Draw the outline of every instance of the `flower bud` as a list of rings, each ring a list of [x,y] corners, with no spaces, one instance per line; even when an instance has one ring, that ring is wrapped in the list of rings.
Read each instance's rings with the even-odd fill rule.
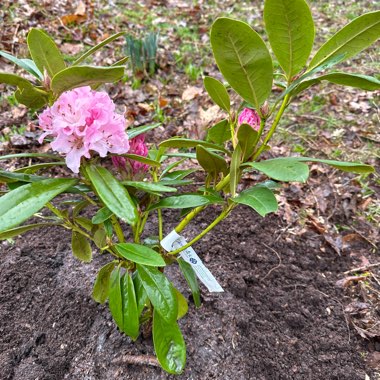
[[[238,127],[242,124],[247,124],[251,126],[254,130],[258,131],[260,128],[260,118],[258,114],[255,110],[248,108],[244,108],[242,112],[240,114],[238,118]]]
[[[266,118],[269,114],[270,111],[268,102],[266,100],[263,105],[260,107],[260,111],[263,117]]]

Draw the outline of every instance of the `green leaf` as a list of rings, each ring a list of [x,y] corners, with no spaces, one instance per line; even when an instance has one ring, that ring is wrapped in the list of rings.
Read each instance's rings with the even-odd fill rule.
[[[309,174],[309,169],[307,165],[292,158],[276,158],[258,162],[250,162],[245,164],[256,169],[263,173],[269,177],[278,181],[289,182],[306,182],[308,178]]]
[[[240,179],[241,172],[240,168],[242,151],[240,145],[237,145],[233,153],[230,166],[230,190],[232,197],[234,197],[236,193],[236,189]]]
[[[178,313],[178,307],[176,294],[172,285],[165,275],[155,268],[137,264],[137,269],[144,288],[154,308],[168,323],[175,323]]]
[[[159,253],[150,248],[143,245],[132,243],[120,243],[115,245],[117,252],[123,257],[135,263],[144,265],[148,266],[159,267],[167,266],[164,260]]]
[[[107,300],[109,293],[111,283],[111,279],[110,277],[113,270],[117,262],[113,261],[104,266],[100,269],[96,278],[93,289],[92,296],[95,301],[102,304]]]
[[[77,182],[75,179],[48,179],[37,182],[28,184],[21,186],[16,189],[9,192],[0,198],[0,231],[4,231],[16,226],[23,222],[41,209],[45,204],[58,195]]]
[[[227,141],[231,138],[231,131],[230,126],[228,120],[224,119],[213,126],[209,129],[208,128],[207,139],[209,141],[211,141],[219,145],[220,145]]]
[[[92,261],[92,251],[91,246],[89,242],[86,237],[79,233],[73,230],[72,235],[72,251],[74,256],[78,259],[83,262],[88,263]]]
[[[238,142],[241,148],[241,152],[243,160],[244,161],[248,159],[253,153],[255,147],[255,143],[258,138],[258,132],[249,125],[247,124],[243,124],[241,125],[240,125],[237,132],[237,136]]]
[[[18,88],[15,92],[15,97],[18,102],[25,105],[29,108],[36,110],[43,107],[48,104],[48,96],[46,92],[37,88],[33,86],[25,86],[27,87]]]
[[[84,66],[72,66],[61,71],[54,76],[51,83],[51,87],[54,93],[58,95],[64,92],[78,87],[95,85],[105,83],[113,83],[123,78],[125,66],[106,67]]]
[[[123,304],[121,290],[120,272],[120,268],[118,267],[112,271],[110,280],[109,297],[109,308],[112,316],[116,324],[122,332],[123,330]]]
[[[91,231],[94,225],[93,224],[91,220],[87,218],[83,217],[75,217],[73,221],[80,226],[89,231]]]
[[[308,71],[322,64],[328,60],[339,55],[343,56],[338,62],[351,58],[375,42],[380,36],[380,11],[376,11],[374,12],[366,13],[356,18],[340,30],[321,46],[311,61],[309,65]]]
[[[196,146],[197,159],[200,165],[206,172],[212,174],[216,175],[220,173],[226,174],[228,170],[227,164],[224,158],[212,152],[205,148],[200,145]]]
[[[18,88],[15,93],[15,96],[18,101],[23,104],[30,108],[36,109],[40,108],[45,105],[48,101],[47,93],[34,86],[27,80],[17,75],[13,74],[4,73],[0,72],[0,83],[4,83],[13,86],[17,86]]]
[[[150,159],[146,157],[134,154],[122,154],[118,156],[120,156],[124,157],[140,162],[151,166],[158,167],[161,165],[160,162],[153,160]]]
[[[180,330],[176,322],[168,323],[155,309],[153,317],[153,339],[156,355],[159,362],[163,369],[169,373],[174,374],[180,374],[184,369],[186,361],[186,347],[184,339]]]
[[[58,224],[56,223],[37,223],[35,224],[31,224],[18,227],[7,230],[0,233],[0,240],[4,240],[12,238],[16,236],[18,236],[33,229],[46,227],[47,226],[53,226]]]
[[[311,12],[307,3],[303,0],[265,0],[264,13],[265,26],[272,49],[289,80],[302,69],[307,61],[312,49],[314,40],[315,30]]]
[[[113,215],[112,211],[107,208],[108,207],[104,207],[100,209],[96,212],[96,213],[92,218],[92,220],[91,220],[93,224],[100,224],[107,220]]]
[[[106,206],[117,216],[129,224],[132,225],[136,224],[138,217],[137,208],[123,185],[106,169],[100,166],[90,165],[85,168],[88,176],[95,188],[97,193]]]
[[[160,126],[161,126],[161,123],[155,123],[155,124],[143,126],[138,127],[129,129],[127,130],[128,138],[131,139],[138,136],[138,135],[143,134],[147,132]]]
[[[250,206],[252,208],[259,214],[264,217],[266,214],[277,211],[278,207],[276,198],[270,189],[260,186],[255,186],[251,188],[243,191],[236,197],[231,199],[233,202]]]
[[[173,147],[176,148],[194,148],[198,145],[200,145],[204,147],[209,148],[229,154],[229,151],[218,145],[200,140],[197,140],[182,138],[175,137],[161,142],[160,147],[167,148]]]
[[[67,164],[63,161],[61,162],[57,162],[41,163],[27,166],[19,168],[14,170],[14,173],[25,173],[29,174],[34,173],[42,169],[48,168],[56,166],[63,166]]]
[[[304,90],[305,86],[309,87],[315,84],[317,84],[324,80],[326,80],[332,83],[361,89],[371,91],[380,90],[380,81],[374,77],[358,74],[347,73],[341,72],[335,72],[327,74],[300,83]]]
[[[164,185],[159,182],[154,183],[139,181],[123,181],[122,183],[123,185],[133,187],[139,190],[145,191],[146,192],[155,194],[159,193],[172,192],[177,192],[177,188],[171,187]]]
[[[307,157],[289,157],[289,159],[294,160],[300,162],[313,162],[322,163],[326,164],[343,171],[357,173],[357,174],[372,173],[376,171],[372,166],[365,164],[354,162],[344,162],[333,160],[320,159]]]
[[[198,307],[202,306],[201,305],[200,292],[198,281],[195,273],[191,265],[185,261],[181,258],[178,258],[177,260],[180,268],[191,290],[195,306]]]
[[[105,39],[101,42],[95,46],[91,48],[76,60],[74,61],[73,66],[75,66],[82,62],[88,57],[93,54],[100,49],[111,42],[124,35],[127,32],[119,32]]]
[[[185,194],[185,195],[174,196],[165,198],[161,200],[157,203],[152,205],[148,208],[148,212],[157,209],[166,208],[179,209],[190,208],[194,208],[200,206],[204,206],[210,204],[217,203],[221,203],[224,201],[221,197],[198,195]]]
[[[174,181],[182,180],[183,179],[189,175],[198,170],[195,169],[187,169],[183,170],[180,170],[174,171],[167,173],[163,174],[161,179],[162,179],[161,183],[165,180],[168,184],[173,183],[174,183]]]
[[[207,76],[204,79],[204,85],[208,93],[211,98],[217,105],[228,113],[230,112],[230,99],[227,91],[225,87],[221,82],[214,78]]]
[[[27,37],[27,41],[29,50],[32,58],[41,73],[46,69],[49,76],[51,78],[57,73],[65,69],[66,66],[61,54],[54,41],[43,31],[38,29],[32,28]]]
[[[214,23],[211,30],[211,43],[214,56],[220,71],[231,86],[244,100],[253,105],[257,110],[268,97],[271,91],[273,78],[273,67],[271,58],[268,50],[265,44],[259,35],[246,23],[226,18],[218,18]]]
[[[6,52],[2,51],[0,51],[0,56],[1,56],[7,59],[13,63],[17,65],[36,77],[41,80],[43,80],[43,76],[41,72],[39,70],[33,60],[27,59],[20,59]]]
[[[148,304],[149,300],[148,296],[144,288],[140,277],[139,276],[137,271],[135,271],[133,277],[133,281],[135,290],[135,294],[137,303],[137,307],[138,315],[140,316],[145,306]]]
[[[8,160],[16,158],[50,158],[59,161],[63,158],[59,156],[51,154],[43,153],[19,153],[17,154],[12,154],[1,156],[0,155],[0,160]]]
[[[186,299],[178,289],[174,288],[177,297],[178,307],[178,311],[177,320],[181,319],[182,318],[187,314],[188,310],[188,304]]]
[[[104,226],[98,226],[98,227],[93,235],[94,242],[99,249],[105,249],[103,248],[107,246],[107,234],[105,230]]]
[[[139,315],[138,313],[136,299],[134,286],[132,278],[128,272],[123,275],[121,282],[121,293],[122,297],[123,319],[123,327],[122,331],[126,334],[132,338],[132,340],[136,340],[139,334]]]

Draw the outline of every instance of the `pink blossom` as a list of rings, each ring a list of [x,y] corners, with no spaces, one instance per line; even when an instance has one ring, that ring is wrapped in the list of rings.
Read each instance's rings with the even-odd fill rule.
[[[119,154],[127,153],[129,150],[129,143],[127,134],[125,130],[126,123],[124,117],[115,112],[115,106],[112,100],[107,93],[94,91],[88,86],[64,92],[51,107],[47,107],[39,116],[39,126],[44,132],[39,139],[40,144],[46,136],[52,136],[54,139],[51,144],[52,149],[66,156],[66,164],[75,173],[79,173],[80,162],[82,157],[91,158],[91,151],[97,152],[101,157],[105,157],[108,152]]]
[[[260,128],[260,118],[258,114],[255,110],[248,108],[244,108],[242,112],[240,114],[238,118],[238,127],[242,124],[247,124],[251,126],[254,130],[258,131]]]

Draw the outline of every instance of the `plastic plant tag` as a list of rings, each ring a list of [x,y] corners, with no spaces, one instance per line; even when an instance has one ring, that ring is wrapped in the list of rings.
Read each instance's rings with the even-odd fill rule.
[[[212,274],[208,269],[203,263],[192,247],[188,247],[188,248],[182,251],[179,256],[191,265],[194,271],[199,279],[207,288],[211,292],[224,292],[223,288],[220,285]],[[168,252],[175,250],[187,244],[186,239],[173,230],[160,242],[161,246]]]

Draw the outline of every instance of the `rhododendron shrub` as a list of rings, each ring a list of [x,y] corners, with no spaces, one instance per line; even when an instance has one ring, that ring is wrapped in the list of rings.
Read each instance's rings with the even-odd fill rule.
[[[30,157],[33,163],[16,171],[1,170],[0,179],[5,185],[5,193],[0,199],[0,238],[9,239],[35,228],[57,225],[72,231],[72,253],[79,261],[90,262],[95,251],[109,256],[109,261],[98,271],[93,290],[93,298],[100,303],[108,302],[110,312],[119,330],[135,340],[140,335],[141,325],[151,326],[155,351],[160,364],[167,372],[177,374],[183,371],[186,359],[186,345],[177,321],[188,311],[188,301],[166,276],[165,267],[174,264],[188,282],[194,304],[200,307],[200,289],[197,277],[210,292],[222,292],[223,288],[204,265],[192,246],[240,205],[248,206],[261,216],[277,211],[276,193],[281,191],[281,182],[305,182],[309,174],[308,162],[324,163],[338,169],[355,173],[370,173],[375,169],[366,164],[297,156],[287,157],[272,157],[271,139],[287,107],[303,91],[324,81],[370,91],[380,89],[380,83],[376,78],[332,69],[339,63],[354,56],[376,41],[380,34],[380,11],[368,13],[354,19],[323,44],[310,59],[315,31],[313,19],[307,3],[303,0],[284,1],[264,0],[264,17],[269,43],[281,70],[273,71],[273,60],[263,39],[246,23],[228,18],[219,18],[212,24],[210,39],[215,60],[227,86],[216,78],[204,77],[204,85],[211,98],[225,113],[225,117],[209,129],[205,141],[176,137],[154,144],[146,144],[144,135],[157,125],[127,128],[123,115],[116,112],[114,104],[106,92],[96,90],[101,83],[117,81],[123,76],[124,67],[119,63],[115,66],[102,68],[82,65],[83,60],[103,45],[93,48],[68,67],[54,43],[44,32],[34,29],[28,34],[28,45],[32,61],[12,60],[22,64],[36,79],[32,82],[14,74],[0,73],[0,81],[15,87],[17,100],[33,109],[45,109],[39,115],[40,141],[51,141],[52,154],[27,153],[9,155],[1,158]],[[205,211],[219,214],[212,222],[188,242],[180,234],[197,215]],[[267,179],[238,192],[238,184],[247,172],[262,173]],[[177,216],[178,222],[171,233],[164,221],[163,209],[175,209],[170,214],[170,222]],[[68,169],[62,177],[49,175],[49,168],[66,163]],[[205,180],[201,186],[193,182],[190,175],[196,170],[203,172]],[[157,223],[155,236],[148,235],[144,227],[153,215],[152,223]],[[187,159],[198,162],[197,168],[191,169],[186,165]],[[232,103],[230,97],[233,91],[240,101]],[[32,217],[37,218],[31,223],[23,223]],[[192,184],[190,193],[183,186]],[[106,41],[113,41],[119,34]]]

